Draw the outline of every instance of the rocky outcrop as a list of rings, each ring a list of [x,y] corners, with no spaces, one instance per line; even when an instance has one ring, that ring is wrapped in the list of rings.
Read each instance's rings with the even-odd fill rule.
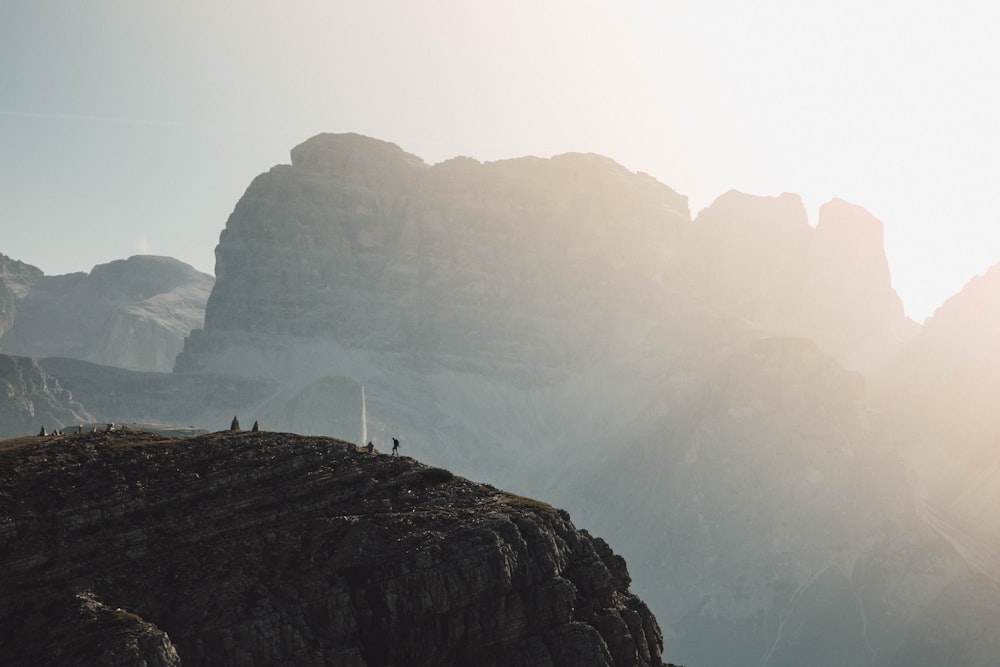
[[[652,613],[630,591],[626,564],[604,541],[574,528],[567,514],[542,503],[477,484],[407,458],[366,452],[342,441],[271,433],[223,432],[180,441],[129,432],[0,442],[0,557],[5,575],[0,581],[0,660],[7,665],[70,664],[168,665],[263,664],[340,665],[661,665],[661,634]]]
[[[43,427],[50,431],[91,421],[95,418],[54,378],[50,376],[32,359],[0,354],[0,437],[12,437],[39,433]]]
[[[136,370],[170,371],[189,331],[202,325],[205,305],[213,283],[212,277],[170,257],[136,256],[95,267],[89,274],[80,273],[38,277],[24,295],[12,324],[0,340],[0,346],[6,353],[36,357],[59,356],[79,359],[99,364]]]
[[[20,303],[26,296],[34,283],[44,275],[40,269],[0,254],[0,340],[13,324]]]

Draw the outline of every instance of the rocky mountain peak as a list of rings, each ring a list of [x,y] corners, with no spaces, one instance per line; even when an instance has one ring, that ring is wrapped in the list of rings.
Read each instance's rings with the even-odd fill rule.
[[[319,135],[294,149],[291,167],[276,168],[257,178],[237,205],[217,245],[217,281],[206,310],[205,336],[191,336],[176,369],[196,370],[211,362],[210,348],[232,333],[324,338],[354,349],[400,351],[466,370],[485,369],[523,377],[557,373],[608,345],[615,313],[635,302],[659,298],[657,283],[677,264],[689,219],[686,199],[667,187],[597,155],[567,155],[547,160],[532,157],[481,164],[473,160],[454,160],[430,167],[393,145],[354,135]]]
[[[717,198],[708,208],[698,214],[695,223],[717,229],[719,233],[730,238],[732,243],[740,243],[746,238],[762,243],[793,234],[806,234],[809,229],[808,215],[800,196],[792,193],[784,193],[778,196],[763,196],[744,193],[737,190],[730,190]]]
[[[89,275],[90,279],[95,285],[94,289],[99,290],[111,298],[120,298],[128,300],[141,301],[191,285],[192,283],[210,287],[212,282],[211,276],[200,272],[193,267],[172,257],[148,255],[136,255],[123,260],[117,260],[93,267]]]
[[[347,184],[370,188],[398,187],[405,184],[413,183],[413,176],[428,167],[421,158],[405,152],[398,146],[392,143],[353,133],[339,134],[323,133],[313,137],[291,149],[292,167],[305,172],[314,173]]]

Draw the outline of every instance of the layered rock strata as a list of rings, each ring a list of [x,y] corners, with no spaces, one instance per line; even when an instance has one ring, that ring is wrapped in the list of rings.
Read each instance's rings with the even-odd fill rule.
[[[31,438],[0,443],[0,626],[0,661],[9,665],[57,664],[78,649],[106,664],[142,665],[287,664],[315,665],[661,665],[661,637],[657,623],[644,604],[630,592],[627,566],[603,541],[573,527],[566,514],[537,501],[497,491],[403,457],[367,452],[341,441],[270,433],[221,432],[179,442],[143,433],[97,433],[46,439]]]

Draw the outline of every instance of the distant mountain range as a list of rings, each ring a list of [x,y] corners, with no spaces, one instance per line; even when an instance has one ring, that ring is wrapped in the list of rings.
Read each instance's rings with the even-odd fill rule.
[[[215,280],[172,257],[138,256],[97,266],[89,272],[46,277],[40,270],[0,255],[0,350],[8,354],[35,357],[68,357],[119,368],[169,372],[188,332],[204,323],[204,307]]]
[[[272,429],[321,434],[384,446],[394,436],[418,459],[570,509],[577,523],[607,538],[629,563],[637,593],[652,606],[664,630],[664,656],[690,666],[993,665],[1000,648],[994,629],[1000,618],[1000,534],[988,519],[1000,496],[1000,426],[990,403],[1000,387],[999,268],[976,280],[921,326],[907,319],[891,283],[880,222],[860,207],[836,199],[824,205],[813,228],[798,197],[725,193],[692,220],[685,196],[602,156],[578,154],[483,163],[463,157],[430,166],[395,145],[361,136],[323,134],[293,148],[290,161],[256,177],[236,206],[219,240],[215,280],[164,258],[133,258],[82,274],[50,278],[19,262],[0,257],[0,352],[41,358],[35,367],[79,407],[47,418],[68,424],[87,413],[99,420],[168,422],[219,430],[236,414]],[[23,435],[41,426],[22,400],[15,434]],[[46,399],[69,406],[63,393]]]

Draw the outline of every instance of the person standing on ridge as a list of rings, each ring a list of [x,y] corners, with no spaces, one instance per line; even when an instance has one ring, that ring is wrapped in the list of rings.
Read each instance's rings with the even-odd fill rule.
[[[392,455],[394,456],[398,456],[399,445],[399,441],[397,438],[393,438]]]

